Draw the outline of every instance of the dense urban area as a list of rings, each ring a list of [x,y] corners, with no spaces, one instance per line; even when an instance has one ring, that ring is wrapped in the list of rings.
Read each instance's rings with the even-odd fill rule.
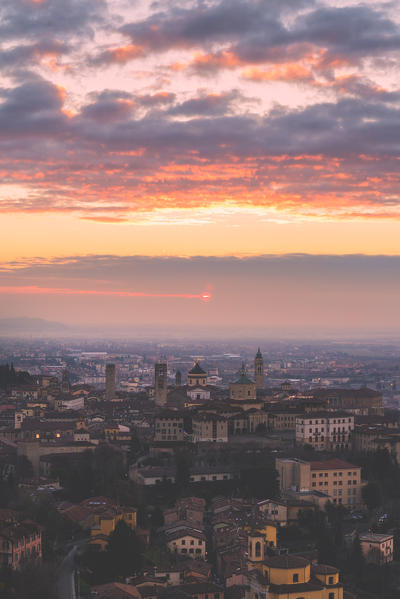
[[[3,338],[0,343],[0,597],[7,599],[129,599],[392,599],[400,596],[400,347],[392,342],[245,341],[164,343],[102,340]]]

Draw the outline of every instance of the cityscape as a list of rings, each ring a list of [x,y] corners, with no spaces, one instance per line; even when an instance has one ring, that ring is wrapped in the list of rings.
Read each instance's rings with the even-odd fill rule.
[[[169,342],[40,338],[2,337],[0,377],[1,563],[21,576],[22,584],[31,586],[37,597],[166,598],[270,598],[307,596],[316,599],[364,597],[394,597],[398,594],[400,454],[400,348],[397,343],[332,341],[266,341],[258,347],[252,341]]]
[[[389,0],[0,0],[0,599],[400,599],[400,84],[400,2]]]

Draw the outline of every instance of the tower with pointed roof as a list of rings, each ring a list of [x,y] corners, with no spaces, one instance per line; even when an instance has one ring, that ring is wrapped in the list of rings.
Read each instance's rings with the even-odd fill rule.
[[[254,365],[255,378],[256,390],[260,390],[264,389],[264,360],[259,347],[255,356]]]
[[[188,387],[204,386],[208,385],[207,384],[207,374],[200,365],[197,357],[195,363],[193,367],[188,373]]]

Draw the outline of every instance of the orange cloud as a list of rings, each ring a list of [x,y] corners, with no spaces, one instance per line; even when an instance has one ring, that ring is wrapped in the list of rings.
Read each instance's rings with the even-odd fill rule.
[[[248,68],[242,71],[242,76],[247,79],[254,81],[304,81],[309,82],[313,80],[314,78],[312,71],[308,68],[298,63],[289,63],[287,64],[281,65],[270,68],[262,69],[255,67]]]
[[[99,58],[100,62],[108,63],[110,64],[114,63],[119,64],[124,64],[134,59],[141,57],[144,52],[142,47],[131,44],[126,46],[115,48],[107,49],[100,59]]]
[[[154,293],[127,291],[75,289],[71,288],[53,288],[33,286],[0,286],[0,294],[35,295],[51,295],[104,296],[128,298],[140,297],[153,298],[159,298],[198,299],[205,301],[209,301],[211,297],[210,292],[196,293],[198,294],[188,293]]]

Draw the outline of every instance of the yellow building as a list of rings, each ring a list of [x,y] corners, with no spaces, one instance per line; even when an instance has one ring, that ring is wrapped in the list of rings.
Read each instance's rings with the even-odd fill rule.
[[[192,369],[188,373],[188,387],[207,386],[207,374],[202,368],[199,363],[198,359],[196,359],[195,363]]]
[[[350,508],[360,507],[362,503],[362,494],[361,467],[336,458],[328,460],[308,462],[294,458],[277,458],[276,463],[276,469],[279,475],[281,493],[301,493],[303,498],[306,498],[305,493],[311,491],[323,492],[334,504],[341,504]]]
[[[248,588],[245,595],[246,599],[260,599],[264,597],[271,599],[343,599],[343,587],[339,580],[339,570],[330,566],[314,564],[302,556],[292,555],[265,556],[263,546],[259,537],[249,535]]]
[[[95,512],[93,514],[93,523],[90,532],[91,538],[89,542],[93,545],[99,546],[100,549],[105,549],[107,545],[109,536],[115,529],[119,521],[123,520],[132,530],[136,530],[137,524],[137,512],[135,508],[123,507],[107,506],[103,511]]]
[[[172,553],[195,559],[206,559],[206,536],[201,530],[192,528],[184,528],[167,534],[167,548]]]

